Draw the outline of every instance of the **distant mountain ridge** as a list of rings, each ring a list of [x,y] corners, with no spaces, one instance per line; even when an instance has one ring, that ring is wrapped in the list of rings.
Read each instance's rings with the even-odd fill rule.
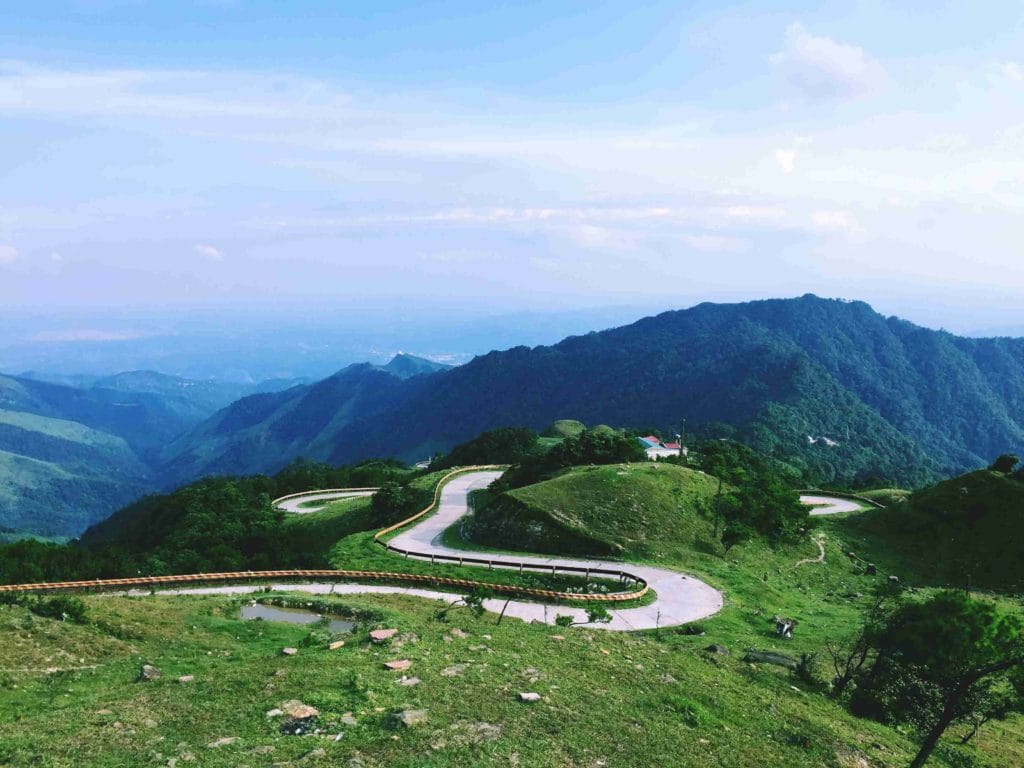
[[[866,304],[809,296],[735,304],[706,304],[645,318],[627,326],[570,338],[551,346],[519,347],[478,357],[463,366],[370,391],[362,375],[332,380],[330,395],[318,383],[309,390],[321,393],[315,419],[289,402],[260,401],[260,418],[287,434],[287,456],[309,455],[338,463],[385,455],[413,460],[448,448],[496,426],[521,425],[540,428],[559,418],[674,431],[684,418],[689,428],[719,429],[802,469],[810,481],[845,483],[864,482],[872,478],[914,486],[985,463],[999,452],[1024,449],[1024,339],[967,339],[880,315]],[[171,447],[195,451],[210,423]],[[232,444],[231,428],[223,413],[215,416],[222,440]],[[259,437],[268,455],[280,448],[272,430]],[[236,453],[233,471],[254,470]]]

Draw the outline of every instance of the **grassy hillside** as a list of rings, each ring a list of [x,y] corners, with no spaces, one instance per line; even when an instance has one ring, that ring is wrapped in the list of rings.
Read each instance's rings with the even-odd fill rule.
[[[842,522],[850,537],[875,550],[880,562],[896,573],[909,571],[920,582],[939,585],[965,586],[969,583],[975,587],[1013,592],[1024,592],[1024,481],[998,472],[981,470],[942,482],[917,492],[884,510],[874,510]]]
[[[471,536],[475,541],[506,547],[511,544],[538,551],[649,556],[666,543],[692,542],[696,536],[710,535],[710,523],[694,513],[697,505],[712,498],[717,488],[717,481],[708,475],[670,464],[641,463],[578,468],[572,469],[552,479],[478,500]]]

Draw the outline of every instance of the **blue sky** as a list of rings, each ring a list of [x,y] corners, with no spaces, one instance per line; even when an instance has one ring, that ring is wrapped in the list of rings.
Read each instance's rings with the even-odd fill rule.
[[[246,305],[301,302],[344,306],[347,300],[485,306],[506,310],[640,304],[665,306],[813,292],[869,300],[882,310],[957,329],[1018,323],[1024,280],[1024,10],[1019,2],[701,3],[460,3],[77,0],[0,7],[0,305],[14,307]]]

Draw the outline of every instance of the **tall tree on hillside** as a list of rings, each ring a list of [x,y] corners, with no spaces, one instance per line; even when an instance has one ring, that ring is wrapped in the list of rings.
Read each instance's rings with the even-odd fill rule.
[[[1024,695],[1024,619],[1000,610],[995,604],[947,591],[926,601],[904,605],[879,626],[870,639],[877,651],[874,663],[857,678],[858,687],[850,701],[854,711],[887,722],[906,722],[919,728],[925,735],[919,751],[909,768],[923,767],[946,729],[955,722],[975,722],[982,717],[998,715],[992,701],[1005,702],[1007,695],[1018,698]]]

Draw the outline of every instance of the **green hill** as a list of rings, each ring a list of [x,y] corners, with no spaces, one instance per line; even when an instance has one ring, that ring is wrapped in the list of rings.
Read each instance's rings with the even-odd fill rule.
[[[709,501],[717,491],[717,480],[700,472],[665,463],[643,463],[574,468],[552,479],[482,499],[476,508],[471,535],[475,541],[496,546],[547,552],[568,552],[604,555],[623,554],[646,557],[667,543],[691,543],[700,536],[711,537],[710,523],[695,513],[699,504]]]
[[[1017,592],[1024,589],[1024,481],[1013,476],[987,470],[980,470],[944,481],[919,491],[883,510],[874,510],[843,521],[839,524],[875,552],[880,562],[889,572],[907,574],[923,583],[959,587],[969,584],[980,588]]]

